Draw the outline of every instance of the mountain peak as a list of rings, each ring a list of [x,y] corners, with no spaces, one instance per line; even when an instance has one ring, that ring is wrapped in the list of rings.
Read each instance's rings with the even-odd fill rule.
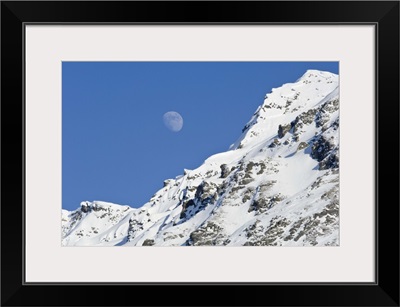
[[[285,84],[278,88],[273,88],[270,92],[266,94],[264,102],[256,111],[248,123],[242,128],[242,134],[236,142],[232,145],[230,149],[237,149],[259,140],[259,136],[264,139],[267,133],[270,138],[274,136],[274,130],[270,130],[272,126],[278,126],[280,122],[290,122],[305,110],[314,108],[325,101],[330,99],[334,96],[338,96],[338,75],[328,72],[313,70],[308,70],[302,77],[295,82]]]
[[[312,69],[308,69],[296,82],[296,83],[298,82],[306,79],[311,80],[314,78],[334,79],[338,79],[338,75],[330,72]]]

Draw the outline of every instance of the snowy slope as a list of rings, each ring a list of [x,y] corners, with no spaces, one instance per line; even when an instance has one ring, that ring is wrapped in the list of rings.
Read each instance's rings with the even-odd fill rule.
[[[80,208],[72,212],[62,211],[62,244],[66,246],[100,246],[114,245],[137,246],[181,246],[214,245],[240,246],[245,245],[312,246],[339,245],[339,81],[337,75],[327,72],[309,70],[297,81],[272,90],[242,130],[242,134],[228,151],[211,156],[195,170],[184,170],[184,174],[164,181],[164,187],[155,193],[149,201],[138,209],[98,201],[82,203]],[[187,198],[180,200],[184,190]]]

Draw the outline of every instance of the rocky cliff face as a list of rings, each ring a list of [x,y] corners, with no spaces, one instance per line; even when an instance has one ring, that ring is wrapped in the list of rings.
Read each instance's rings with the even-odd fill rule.
[[[294,83],[286,84],[266,95],[264,102],[256,111],[250,121],[243,127],[241,135],[228,151],[211,156],[197,169],[184,171],[183,175],[164,181],[163,188],[156,192],[148,202],[138,209],[101,202],[83,202],[80,208],[72,212],[62,211],[62,245],[184,246],[201,246],[206,245],[229,246],[316,246],[339,245],[339,87],[338,76],[332,73],[310,70]],[[187,196],[182,197],[182,190]]]

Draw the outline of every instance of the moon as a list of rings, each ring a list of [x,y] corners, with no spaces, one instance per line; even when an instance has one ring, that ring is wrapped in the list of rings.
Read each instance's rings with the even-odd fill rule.
[[[177,112],[173,111],[168,111],[170,112],[166,112],[163,116],[163,121],[166,127],[170,130],[174,132],[178,132],[182,129],[183,125],[183,119],[181,115]]]

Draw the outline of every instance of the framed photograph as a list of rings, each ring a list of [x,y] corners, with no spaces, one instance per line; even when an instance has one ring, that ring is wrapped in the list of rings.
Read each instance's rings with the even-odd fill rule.
[[[399,306],[399,5],[399,1],[366,1],[332,2],[328,1],[184,2],[127,1],[117,2],[2,1],[1,6],[1,103],[2,117],[1,262],[1,305],[6,306],[168,306],[173,305],[202,306]]]

